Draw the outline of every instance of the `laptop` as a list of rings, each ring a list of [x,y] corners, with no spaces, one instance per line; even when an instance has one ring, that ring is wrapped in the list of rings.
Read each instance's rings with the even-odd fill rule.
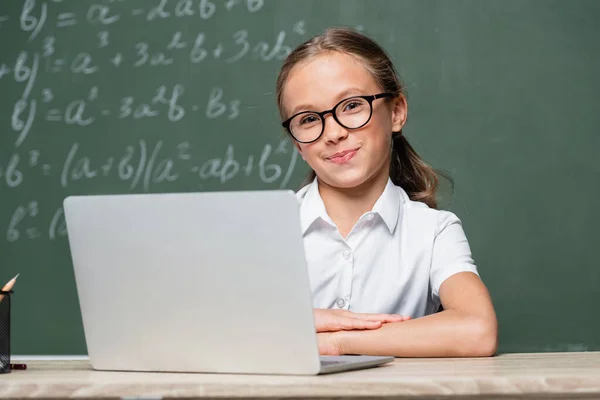
[[[69,196],[63,202],[77,291],[90,363],[97,370],[314,375],[373,367],[394,361],[394,357],[356,356],[319,356],[310,289],[299,219],[299,202],[294,193],[287,190]]]

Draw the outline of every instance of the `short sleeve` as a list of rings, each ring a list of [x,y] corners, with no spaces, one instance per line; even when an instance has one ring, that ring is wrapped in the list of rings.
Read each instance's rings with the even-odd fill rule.
[[[446,279],[455,274],[461,272],[472,272],[478,275],[477,268],[473,261],[469,244],[462,227],[460,219],[453,213],[446,211],[440,211],[437,227],[437,233],[434,240],[430,274],[430,281],[433,295],[439,298],[439,288]]]

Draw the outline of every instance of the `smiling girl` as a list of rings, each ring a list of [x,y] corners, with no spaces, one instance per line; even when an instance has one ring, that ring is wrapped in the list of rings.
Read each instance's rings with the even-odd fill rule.
[[[401,130],[407,118],[407,104],[400,81],[391,60],[383,49],[364,34],[348,29],[331,29],[299,46],[285,60],[277,81],[277,99],[283,126],[292,138],[299,153],[312,169],[310,178],[297,194],[301,202],[300,217],[311,286],[320,354],[350,354],[393,355],[399,357],[489,356],[497,351],[497,319],[488,291],[479,276],[461,222],[453,213],[436,209],[436,174],[411,147]]]

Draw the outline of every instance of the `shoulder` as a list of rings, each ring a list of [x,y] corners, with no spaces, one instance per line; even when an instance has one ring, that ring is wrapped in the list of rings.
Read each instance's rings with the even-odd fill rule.
[[[411,200],[406,192],[401,187],[397,186],[397,187],[403,199],[403,211],[407,219],[410,220],[419,225],[424,224],[430,228],[436,236],[450,226],[462,224],[460,218],[454,213],[450,211],[431,208],[423,202]]]

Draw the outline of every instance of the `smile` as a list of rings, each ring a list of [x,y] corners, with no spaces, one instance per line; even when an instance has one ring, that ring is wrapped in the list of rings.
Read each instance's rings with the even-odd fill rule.
[[[333,155],[325,159],[333,163],[338,164],[343,164],[349,161],[355,156],[359,149],[351,149],[353,150],[348,150],[333,154]]]

